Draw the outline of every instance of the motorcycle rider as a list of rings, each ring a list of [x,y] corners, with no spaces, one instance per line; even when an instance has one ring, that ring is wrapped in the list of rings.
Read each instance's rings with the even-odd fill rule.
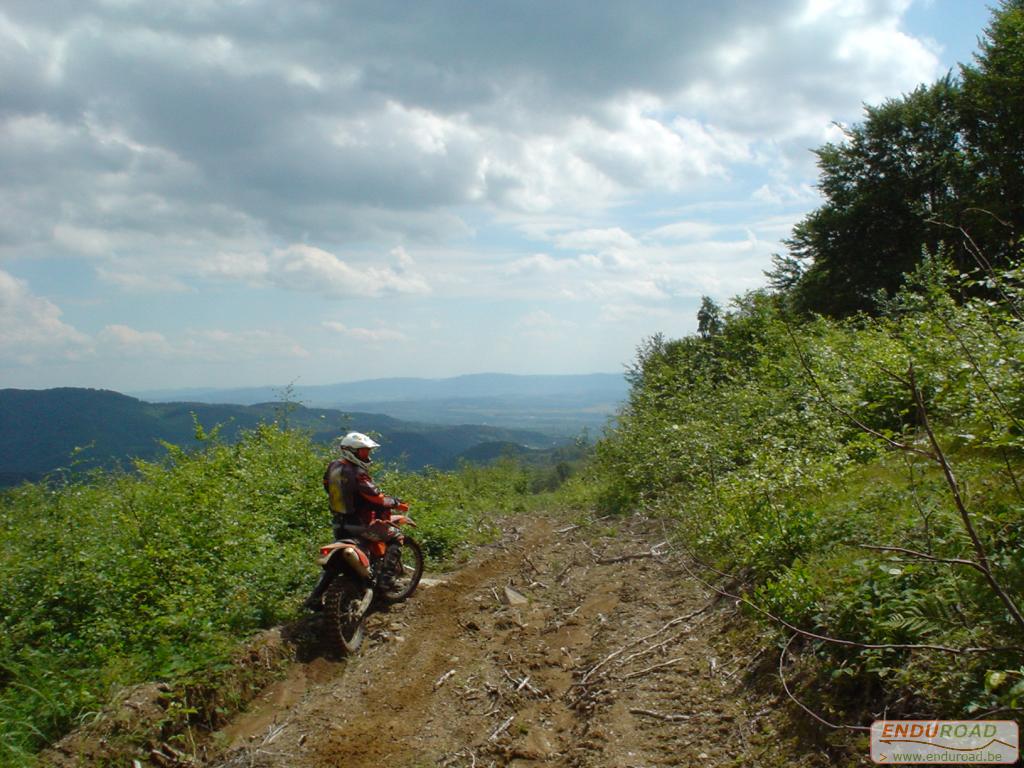
[[[379,535],[370,525],[376,520],[390,520],[392,510],[406,511],[409,506],[395,497],[384,495],[374,483],[367,469],[372,461],[370,453],[380,445],[363,433],[349,431],[340,441],[340,457],[328,464],[323,477],[323,484],[328,497],[335,540],[350,538],[358,541],[379,540]],[[322,597],[330,582],[332,575],[325,570],[304,605],[308,609],[316,611],[322,609]]]

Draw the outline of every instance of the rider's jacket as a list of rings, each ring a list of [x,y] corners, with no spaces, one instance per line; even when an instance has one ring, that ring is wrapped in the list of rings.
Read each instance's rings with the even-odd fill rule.
[[[333,461],[328,465],[323,478],[323,485],[328,495],[333,524],[336,532],[344,525],[368,526],[374,519],[389,519],[390,511],[397,503],[394,498],[381,493],[366,470],[348,461],[342,459]]]

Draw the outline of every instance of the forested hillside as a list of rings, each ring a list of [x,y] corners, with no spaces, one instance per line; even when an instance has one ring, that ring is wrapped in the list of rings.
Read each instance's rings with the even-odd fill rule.
[[[291,389],[295,400],[311,407],[384,414],[407,421],[451,425],[478,424],[539,431],[558,437],[574,438],[584,429],[599,431],[625,398],[627,386],[622,373],[614,374],[548,375],[474,374],[441,379],[407,378],[378,379],[318,386],[294,385]],[[238,389],[205,389],[158,391],[137,393],[141,399],[154,402],[192,401],[204,403],[227,403],[249,405],[276,400],[279,392],[270,386]]]
[[[149,403],[111,391],[71,388],[47,390],[0,390],[0,486],[38,479],[57,470],[74,471],[130,465],[134,458],[153,460],[165,455],[164,441],[189,449],[201,445],[195,435],[214,430],[229,441],[262,423],[276,422],[309,432],[316,443],[329,444],[349,428],[382,434],[380,458],[416,470],[431,466],[442,469],[454,469],[460,461],[495,452],[494,445],[507,444],[525,459],[548,456],[559,441],[537,431],[475,425],[439,425],[407,422],[381,414],[308,408],[292,402],[277,401],[248,406],[181,402]]]

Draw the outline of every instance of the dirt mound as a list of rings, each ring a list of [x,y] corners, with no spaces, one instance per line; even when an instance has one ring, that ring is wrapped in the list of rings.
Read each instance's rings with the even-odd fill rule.
[[[508,527],[501,543],[439,585],[426,585],[410,602],[369,618],[369,640],[357,657],[339,663],[315,654],[294,665],[285,679],[264,692],[255,706],[216,736],[221,755],[207,764],[219,768],[325,768],[329,766],[525,766],[830,765],[830,759],[798,741],[771,686],[761,691],[751,685],[751,672],[770,657],[735,631],[736,612],[682,574],[657,524],[640,520],[604,533],[538,518]]]
[[[162,683],[147,683],[126,689],[93,721],[69,734],[39,756],[39,764],[61,768],[100,765],[129,765],[133,763],[166,766],[194,764],[198,741],[210,728],[222,725],[224,709],[249,700],[267,685],[294,656],[292,648],[283,641],[280,630],[272,629],[257,635],[238,652],[230,664],[188,683],[175,687]]]

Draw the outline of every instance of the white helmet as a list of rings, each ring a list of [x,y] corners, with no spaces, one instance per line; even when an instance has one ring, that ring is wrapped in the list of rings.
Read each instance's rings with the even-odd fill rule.
[[[380,445],[363,433],[355,432],[349,432],[340,440],[340,448],[354,451],[360,448],[376,449]]]

